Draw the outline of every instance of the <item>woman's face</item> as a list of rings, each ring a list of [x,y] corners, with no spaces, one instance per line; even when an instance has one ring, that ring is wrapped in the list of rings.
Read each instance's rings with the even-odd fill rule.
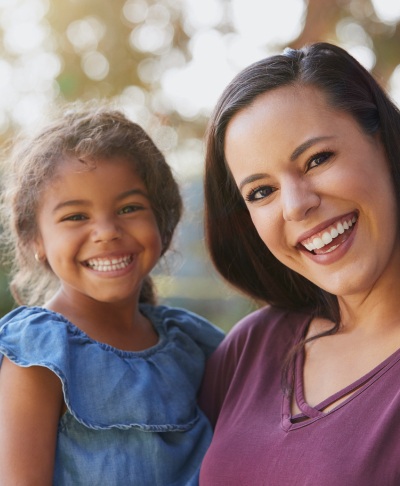
[[[387,160],[378,136],[367,136],[351,116],[328,105],[322,92],[314,88],[287,86],[258,96],[253,104],[236,114],[228,125],[225,140],[225,155],[233,177],[246,204],[255,227],[262,240],[278,260],[327,291],[342,297],[368,292],[384,277],[400,279],[392,260],[400,258],[398,238],[397,210],[393,185]]]

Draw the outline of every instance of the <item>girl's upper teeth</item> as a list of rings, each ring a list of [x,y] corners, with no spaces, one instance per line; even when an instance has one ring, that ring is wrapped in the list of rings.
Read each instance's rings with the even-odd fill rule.
[[[326,245],[330,243],[340,234],[342,234],[351,227],[356,221],[356,217],[354,216],[346,220],[338,223],[332,226],[328,229],[323,232],[322,235],[305,240],[301,244],[310,252],[316,249],[321,249]]]
[[[132,256],[127,256],[120,258],[102,259],[98,258],[89,260],[87,262],[87,266],[95,270],[100,271],[109,271],[121,269],[127,266],[132,260]]]

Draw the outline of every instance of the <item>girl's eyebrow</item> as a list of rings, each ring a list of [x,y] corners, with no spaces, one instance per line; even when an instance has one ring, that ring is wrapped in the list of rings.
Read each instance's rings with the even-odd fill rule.
[[[290,156],[289,160],[292,162],[296,160],[299,156],[316,143],[334,138],[333,136],[320,136],[318,137],[313,137],[307,140],[301,144],[294,150]],[[252,183],[258,180],[270,176],[266,173],[258,173],[250,175],[242,180],[239,186],[239,190],[242,191],[243,187],[247,184]]]
[[[77,206],[88,205],[89,201],[84,199],[77,199],[73,200],[62,201],[54,207],[52,212],[54,213],[66,207],[73,207]],[[144,197],[149,200],[149,197],[147,193],[140,189],[133,189],[124,192],[117,196],[117,201],[120,201],[130,196],[135,195],[139,195]]]
[[[150,199],[147,193],[144,191],[140,189],[131,189],[133,190],[129,190],[121,194],[117,197],[117,200],[122,200],[132,195],[140,195],[148,199]]]
[[[54,213],[66,207],[73,206],[78,206],[83,205],[88,202],[84,200],[68,200],[60,203],[55,206],[52,211]]]

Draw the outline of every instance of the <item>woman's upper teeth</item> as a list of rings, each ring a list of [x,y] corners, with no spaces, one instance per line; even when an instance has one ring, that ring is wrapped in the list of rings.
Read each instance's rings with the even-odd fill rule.
[[[357,218],[354,216],[350,218],[341,222],[339,222],[323,231],[319,236],[315,236],[304,240],[301,244],[310,252],[314,250],[323,248],[326,245],[330,243],[340,234],[342,234],[347,230],[352,227],[355,222]]]

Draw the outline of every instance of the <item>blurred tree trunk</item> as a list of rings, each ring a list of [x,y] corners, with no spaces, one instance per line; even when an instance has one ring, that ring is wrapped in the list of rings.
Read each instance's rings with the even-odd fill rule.
[[[348,14],[345,7],[351,3],[351,0],[345,0],[338,2],[335,0],[309,0],[308,2],[305,26],[301,34],[295,41],[291,43],[291,47],[295,48],[299,48],[306,44],[321,41],[335,42],[336,38],[336,26],[339,20]]]
[[[373,72],[384,87],[393,71],[400,62],[400,29],[398,23],[391,24],[382,22],[376,15],[370,0],[309,0],[304,28],[302,32],[296,40],[291,43],[291,47],[299,48],[306,44],[319,41],[338,42],[336,29],[339,22],[344,19],[348,19],[361,26],[372,41],[372,48],[376,57],[376,62]]]

